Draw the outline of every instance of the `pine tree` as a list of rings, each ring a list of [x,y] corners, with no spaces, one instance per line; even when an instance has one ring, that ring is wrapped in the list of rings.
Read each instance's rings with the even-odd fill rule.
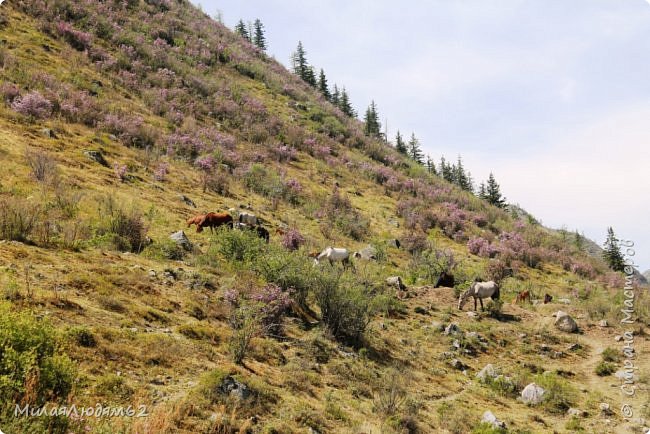
[[[440,171],[443,178],[444,179],[449,182],[454,183],[455,181],[454,173],[453,168],[450,164],[447,163],[444,157],[444,156],[441,157],[440,166]]]
[[[316,74],[313,67],[310,65],[309,67],[308,65],[305,75],[305,77],[303,77],[304,81],[308,83],[309,85],[313,87],[317,87],[317,81]]]
[[[365,127],[365,131],[366,135],[373,137],[379,137],[381,133],[381,125],[379,121],[375,102],[373,100],[370,105],[366,111],[364,118]]]
[[[413,132],[410,141],[409,139],[408,148],[408,153],[411,158],[419,164],[423,164],[423,154],[421,150],[419,142],[414,133]]]
[[[328,85],[327,79],[325,75],[324,71],[321,67],[320,71],[318,83],[318,87],[321,93],[327,100],[331,100],[331,96]]]
[[[396,150],[402,154],[406,155],[408,154],[408,150],[406,144],[403,139],[399,130],[397,131],[396,140],[396,144],[395,146]]]
[[[249,41],[251,40],[245,24],[241,18],[235,27],[235,32],[243,38]]]
[[[501,195],[500,191],[500,187],[496,181],[492,173],[490,173],[487,183],[485,197],[488,203],[489,203],[500,208],[506,208],[506,199]]]
[[[306,51],[305,51],[301,41],[299,41],[296,51],[293,53],[292,58],[293,72],[297,75],[302,79],[306,81],[310,68],[307,61],[306,56]]]
[[[477,195],[480,199],[487,200],[487,192],[486,187],[484,182],[481,182]]]
[[[334,106],[339,107],[340,105],[340,92],[337,85],[335,84],[334,83],[333,91],[330,98],[330,101]]]
[[[459,156],[456,165],[453,166],[453,176],[455,184],[459,186],[462,189],[468,191],[472,191],[473,187],[472,186],[471,178],[465,171],[460,154]]]
[[[576,229],[574,233],[574,243],[576,247],[579,251],[582,251],[584,247],[584,235],[580,234],[577,229]]]
[[[604,245],[603,257],[610,267],[612,269],[615,271],[623,271],[625,267],[625,263],[623,255],[620,250],[619,241],[615,235],[612,227],[608,228],[607,238]]]
[[[254,45],[263,51],[266,51],[267,47],[266,42],[266,38],[264,32],[264,28],[263,24],[260,19],[256,19],[254,23],[254,30],[253,41]]]
[[[339,108],[343,111],[343,113],[350,117],[356,117],[356,113],[351,104],[349,100],[349,96],[344,86],[341,92],[339,104]]]
[[[432,159],[430,155],[427,154],[426,164],[427,170],[428,173],[432,175],[437,175],[435,164]]]

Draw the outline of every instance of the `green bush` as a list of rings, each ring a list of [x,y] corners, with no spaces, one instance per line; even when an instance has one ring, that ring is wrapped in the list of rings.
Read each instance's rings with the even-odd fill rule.
[[[172,240],[167,239],[162,241],[151,244],[144,249],[143,256],[153,259],[164,260],[182,260],[185,255],[185,251],[182,247]]]
[[[474,434],[506,434],[507,430],[504,428],[498,428],[494,426],[487,422],[482,422],[473,429],[471,433]]]
[[[619,350],[609,347],[602,351],[602,360],[606,362],[619,362],[621,359],[621,353]]]
[[[292,290],[292,296],[295,301],[304,306],[306,301],[309,289],[311,288],[315,273],[311,260],[305,256],[303,252],[290,252],[277,246],[271,245],[263,255],[259,256],[255,264],[255,269],[267,282],[274,283],[279,286],[284,290]]]
[[[535,383],[545,389],[544,399],[542,405],[548,412],[558,414],[564,414],[568,409],[572,407],[576,400],[577,394],[574,388],[565,380],[553,373],[548,373],[534,376]]]
[[[214,250],[226,259],[232,262],[238,262],[251,263],[265,251],[266,245],[263,239],[259,238],[255,232],[250,230],[232,230],[226,227],[220,227],[214,239]],[[209,254],[213,254],[212,250]]]
[[[59,336],[48,322],[35,319],[31,314],[11,311],[10,304],[2,303],[0,307],[0,393],[6,406],[13,402],[19,402],[29,395],[35,405],[42,405],[48,401],[64,401],[72,390],[75,377],[75,369],[72,362],[69,358],[58,351]]]
[[[335,269],[324,267],[314,280],[313,288],[316,301],[320,309],[323,322],[331,334],[340,341],[354,345],[359,345],[373,314],[373,297],[368,289],[346,275],[341,273]]]
[[[95,347],[97,343],[95,338],[91,331],[87,328],[83,326],[76,326],[69,329],[67,333],[73,340],[76,344],[85,347]]]
[[[595,373],[599,376],[606,376],[610,375],[616,371],[616,365],[610,362],[605,361],[601,361],[596,367],[595,369]]]

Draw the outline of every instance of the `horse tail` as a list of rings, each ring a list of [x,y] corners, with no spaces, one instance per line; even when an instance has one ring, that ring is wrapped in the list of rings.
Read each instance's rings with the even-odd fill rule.
[[[491,298],[494,300],[495,300],[499,299],[500,295],[500,292],[499,285],[495,283],[495,290]]]

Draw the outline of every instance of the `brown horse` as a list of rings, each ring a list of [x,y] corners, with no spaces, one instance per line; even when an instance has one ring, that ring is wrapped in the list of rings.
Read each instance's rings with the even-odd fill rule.
[[[197,233],[202,232],[204,227],[210,227],[211,231],[213,231],[213,228],[219,227],[223,225],[228,225],[232,227],[233,223],[233,219],[231,215],[227,213],[214,213],[210,212],[205,215],[197,224]]]
[[[198,228],[198,225],[205,216],[204,214],[201,214],[190,218],[186,221],[188,229],[190,227],[191,227],[192,224],[196,224]]]
[[[523,303],[527,301],[530,303],[531,302],[531,298],[530,293],[527,289],[526,291],[522,291],[517,294],[516,298],[513,302],[513,304]]]

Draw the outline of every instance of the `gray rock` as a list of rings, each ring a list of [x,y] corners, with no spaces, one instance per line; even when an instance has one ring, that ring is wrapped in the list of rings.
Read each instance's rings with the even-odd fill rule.
[[[443,334],[448,335],[452,335],[460,333],[460,329],[456,323],[451,323],[445,328]]]
[[[601,327],[608,327],[608,323],[607,320],[604,319],[600,321],[598,325]]]
[[[393,276],[386,278],[386,284],[394,287],[400,290],[405,290],[406,286],[400,276]]]
[[[488,364],[476,374],[476,378],[483,382],[487,380],[488,379],[493,379],[497,377],[499,375],[497,369],[492,364]]]
[[[468,366],[458,359],[452,359],[449,363],[452,368],[463,371],[467,369],[469,367]]]
[[[555,325],[559,330],[569,333],[574,333],[578,331],[578,326],[574,319],[567,313],[562,311],[558,311],[555,315],[556,316]]]
[[[189,206],[190,206],[194,208],[198,207],[196,205],[191,199],[184,195],[179,195],[180,200]]]
[[[599,404],[599,408],[602,414],[606,415],[610,415],[613,414],[610,404],[604,402]]]
[[[56,139],[57,137],[56,133],[51,129],[47,128],[43,128],[42,130],[41,128],[41,133],[44,137],[49,138]]]
[[[376,256],[377,252],[375,247],[369,245],[359,251],[354,253],[354,257],[357,258],[367,260],[376,260]]]
[[[572,352],[580,350],[583,347],[578,343],[574,343],[567,347],[566,351],[568,351]]]
[[[390,239],[387,241],[387,245],[391,247],[398,248],[400,248],[401,244],[399,240],[397,239]]]
[[[193,246],[192,244],[185,234],[183,230],[174,233],[170,235],[170,239],[177,243],[180,247],[181,246],[184,250],[191,251],[193,250]]]
[[[83,153],[89,158],[105,167],[110,167],[109,164],[104,157],[101,151],[95,150],[84,150]]]
[[[568,305],[569,304],[571,304],[571,300],[567,298],[561,298],[557,300],[557,302]]]
[[[219,387],[222,393],[223,393],[242,400],[246,399],[251,396],[251,391],[248,386],[238,381],[231,376],[226,376]]]
[[[571,416],[580,417],[585,417],[587,416],[587,412],[584,411],[576,408],[569,408],[568,412],[567,410],[567,415]]]
[[[534,383],[530,383],[522,390],[521,394],[521,398],[524,403],[532,405],[536,405],[542,402],[545,391],[542,387],[539,386]]]
[[[504,429],[506,428],[506,424],[502,421],[497,418],[491,411],[487,410],[488,411],[485,411],[482,417],[481,422],[490,424],[493,428],[498,429]]]
[[[617,342],[619,342],[623,340],[623,336],[619,335],[618,335],[614,337],[614,340]]]

